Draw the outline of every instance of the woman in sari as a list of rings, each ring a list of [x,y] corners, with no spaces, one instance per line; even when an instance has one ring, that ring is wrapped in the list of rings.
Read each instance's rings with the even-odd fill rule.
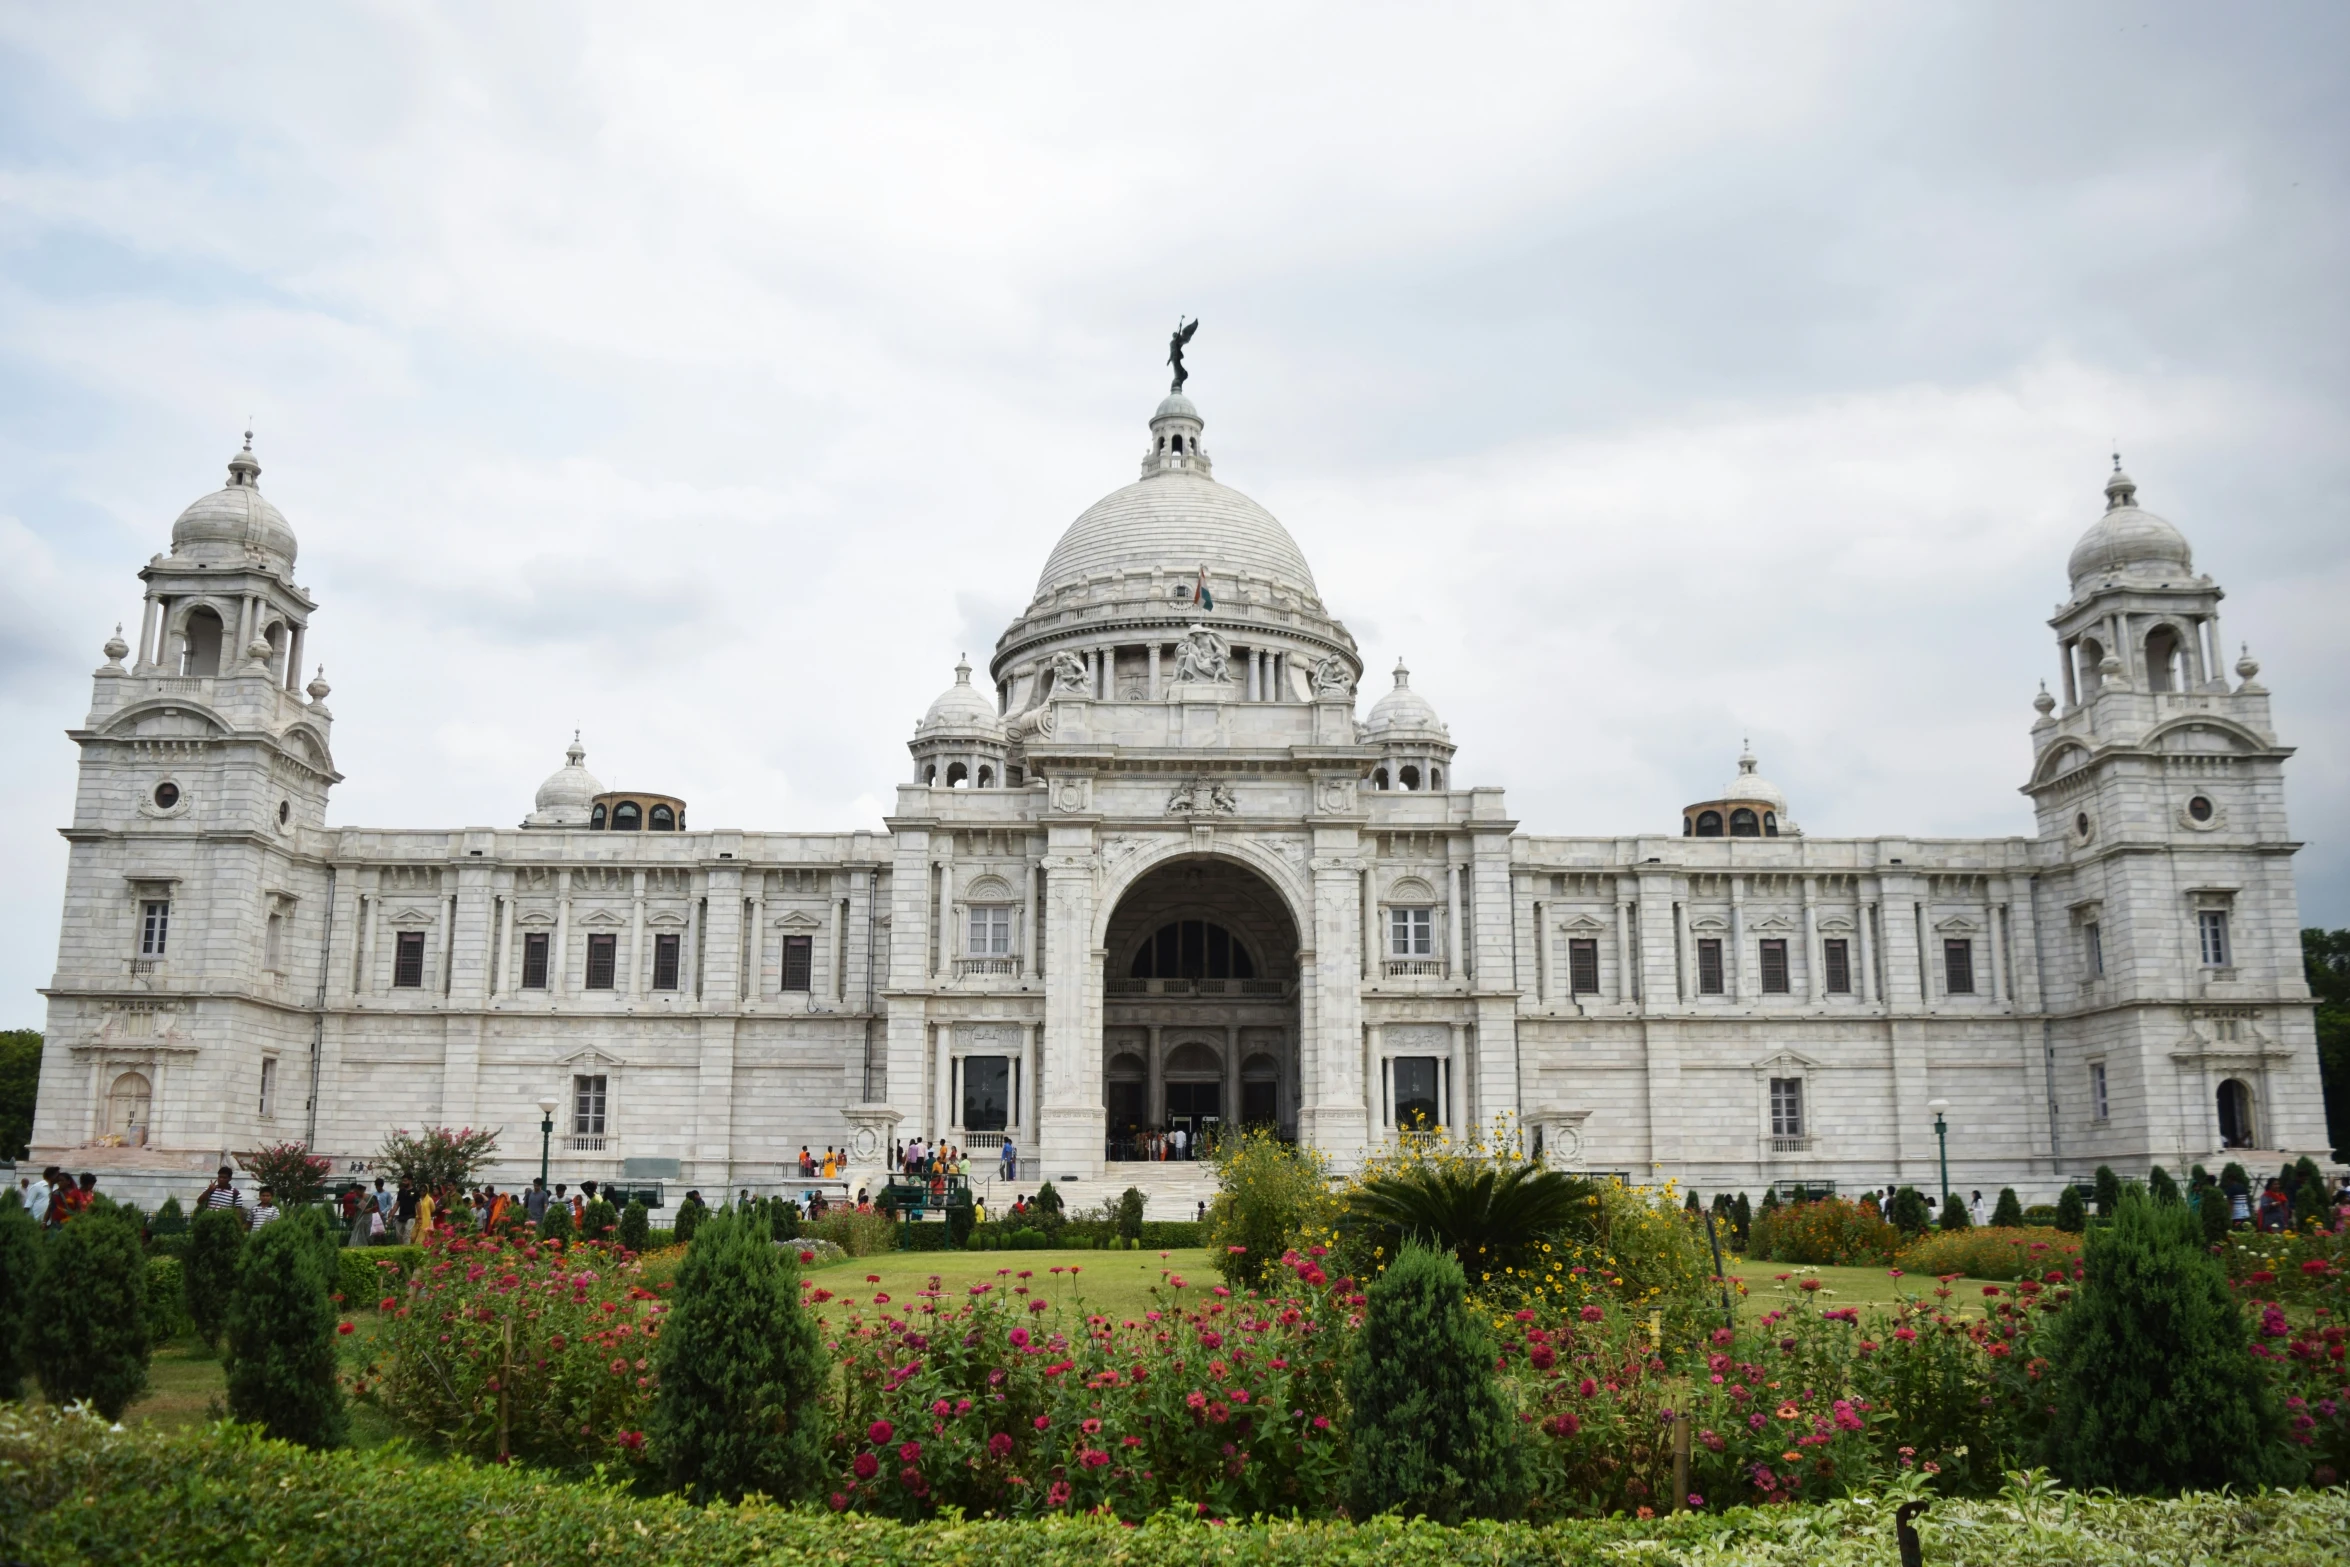
[[[436,1204],[433,1194],[428,1190],[419,1197],[411,1244],[422,1246],[431,1234],[434,1227]]]

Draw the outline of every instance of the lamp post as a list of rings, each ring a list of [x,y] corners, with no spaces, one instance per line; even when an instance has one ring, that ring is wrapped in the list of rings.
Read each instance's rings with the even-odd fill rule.
[[[548,1180],[552,1129],[556,1102],[552,1097],[539,1100],[539,1107],[542,1111],[542,1154],[540,1178],[542,1185]]]
[[[1949,1107],[1948,1100],[1937,1099],[1929,1101],[1928,1108],[1934,1112],[1939,1152],[1941,1195],[1946,1206],[1950,1195],[1947,1152],[1947,1128],[1944,1113]]]

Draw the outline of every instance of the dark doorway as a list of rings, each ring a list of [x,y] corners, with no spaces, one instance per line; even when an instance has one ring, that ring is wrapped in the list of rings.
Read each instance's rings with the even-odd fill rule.
[[[2250,1093],[2245,1084],[2238,1080],[2230,1079],[2222,1082],[2218,1089],[2217,1100],[2221,1138],[2224,1147],[2231,1148],[2254,1146]]]
[[[1145,1083],[1135,1080],[1113,1080],[1107,1083],[1107,1117],[1110,1136],[1115,1139],[1124,1139],[1144,1126],[1146,1113]]]
[[[1010,1097],[1010,1058],[1001,1056],[971,1056],[962,1058],[962,1126],[966,1132],[999,1132],[1007,1128]]]
[[[1439,1125],[1438,1075],[1439,1063],[1435,1057],[1398,1057],[1392,1062],[1395,1125],[1400,1129],[1428,1129]]]
[[[1202,1135],[1220,1121],[1222,1083],[1209,1082],[1170,1082],[1166,1085],[1167,1123],[1170,1130],[1180,1128],[1186,1131],[1194,1148]]]
[[[1245,1081],[1242,1086],[1242,1120],[1245,1125],[1264,1126],[1277,1123],[1277,1083],[1269,1081]]]

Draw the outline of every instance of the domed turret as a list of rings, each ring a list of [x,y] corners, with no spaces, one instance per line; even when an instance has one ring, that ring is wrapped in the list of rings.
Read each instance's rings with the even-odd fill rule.
[[[2098,581],[2110,577],[2150,577],[2169,582],[2193,578],[2192,552],[2185,538],[2170,522],[2137,506],[2135,482],[2121,469],[2118,455],[2106,488],[2107,510],[2074,547],[2068,564],[2073,594],[2078,598]]]
[[[595,797],[604,792],[604,785],[584,768],[584,749],[577,732],[566,754],[566,765],[546,779],[536,792],[534,812],[521,823],[525,828],[567,828],[588,826]]]
[[[1801,832],[1789,816],[1786,796],[1779,787],[1760,776],[1751,749],[1742,746],[1737,775],[1731,780],[1723,796],[1684,807],[1684,836],[1801,836]]]
[[[918,726],[909,748],[915,759],[915,782],[950,787],[998,787],[1006,781],[1007,728],[988,699],[971,684],[971,667],[965,657],[956,665],[956,681],[933,702]]]
[[[229,460],[227,486],[190,504],[174,522],[171,554],[217,567],[260,563],[290,576],[297,554],[297,541],[285,518],[257,487],[260,466],[251,449],[249,430],[243,448]]]
[[[1382,755],[1369,776],[1372,789],[1441,790],[1455,749],[1447,728],[1431,704],[1410,685],[1410,672],[1400,658],[1394,670],[1394,687],[1374,704],[1357,733],[1362,743],[1379,747]]]

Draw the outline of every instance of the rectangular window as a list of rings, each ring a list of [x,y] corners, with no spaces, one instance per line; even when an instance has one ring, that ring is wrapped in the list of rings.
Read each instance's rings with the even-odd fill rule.
[[[1005,905],[975,905],[970,908],[968,955],[978,957],[1009,955],[1011,949],[1012,909]]]
[[[591,934],[587,937],[585,987],[590,990],[611,990],[615,989],[617,936],[611,933]]]
[[[1398,1057],[1391,1061],[1394,1100],[1393,1109],[1395,1125],[1406,1129],[1439,1126],[1438,1078],[1439,1060],[1433,1057]]]
[[[1600,990],[1598,947],[1597,940],[1592,938],[1574,938],[1569,941],[1570,986],[1572,994],[1595,994]]]
[[[545,990],[549,988],[549,958],[551,938],[549,933],[525,933],[523,940],[522,989]]]
[[[278,1061],[276,1057],[264,1057],[261,1063],[260,1086],[258,1113],[262,1119],[273,1118]]]
[[[1697,941],[1698,973],[1698,989],[1700,994],[1720,995],[1724,993],[1724,977],[1721,939],[1704,938]]]
[[[580,1075],[573,1078],[572,1136],[604,1136],[607,1128],[607,1077],[603,1075]]]
[[[1433,933],[1432,908],[1390,908],[1390,954],[1397,958],[1425,958],[1433,956]]]
[[[673,991],[679,988],[681,938],[678,934],[657,934],[654,939],[652,989]]]
[[[1974,973],[1972,957],[1972,944],[1970,939],[1950,939],[1945,941],[1945,967],[1946,993],[1953,995],[1965,995],[1974,993]]]
[[[1764,993],[1786,994],[1790,991],[1787,943],[1784,939],[1764,939],[1760,943],[1760,972],[1761,988]]]
[[[393,983],[397,988],[420,988],[423,984],[425,949],[425,933],[421,931],[401,931],[396,933],[396,944]]]
[[[782,938],[781,953],[781,990],[805,992],[812,990],[812,937],[807,935],[787,935]]]
[[[1803,1082],[1801,1078],[1771,1078],[1769,1082],[1772,1136],[1777,1137],[1804,1137]]]
[[[1002,1056],[968,1056],[960,1058],[962,1128],[967,1132],[1001,1132],[1007,1128],[1010,1103],[1010,1058]]]
[[[141,957],[158,958],[166,955],[170,907],[168,900],[149,900],[142,903],[139,952]]]
[[[1825,976],[1825,990],[1831,994],[1848,994],[1852,993],[1851,972],[1848,941],[1841,938],[1832,938],[1822,941]]]
[[[2094,1121],[2102,1122],[2109,1118],[2109,1108],[2106,1065],[2102,1062],[2093,1062],[2089,1064],[2090,1093]]]
[[[2084,924],[2084,958],[2088,979],[2102,978],[2105,973],[2105,962],[2102,946],[2101,927],[2098,922],[2092,921]]]
[[[2229,967],[2228,914],[2223,910],[2205,910],[2198,913],[2198,923],[2202,964],[2206,966]]]
[[[264,952],[263,957],[265,970],[273,972],[281,970],[283,965],[283,916],[274,913],[268,916],[265,926]]]

